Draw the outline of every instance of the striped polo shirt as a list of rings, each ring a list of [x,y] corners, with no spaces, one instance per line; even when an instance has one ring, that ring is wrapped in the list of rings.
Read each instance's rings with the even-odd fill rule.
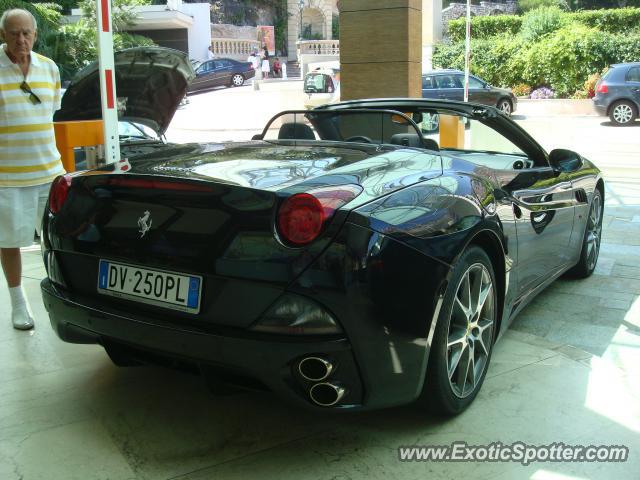
[[[61,99],[59,69],[53,61],[32,51],[28,74],[25,78],[19,66],[10,61],[3,44],[0,48],[0,187],[15,187],[39,185],[48,183],[64,171],[56,145],[52,119],[54,112],[60,108]],[[24,80],[42,102],[36,105],[30,101],[30,95],[19,88]]]

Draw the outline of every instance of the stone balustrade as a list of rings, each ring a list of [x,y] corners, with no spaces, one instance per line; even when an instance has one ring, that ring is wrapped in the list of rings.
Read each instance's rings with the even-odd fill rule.
[[[340,52],[340,44],[339,40],[304,40],[296,42],[298,57],[299,59],[301,55],[306,55],[339,56]]]
[[[254,51],[260,51],[261,49],[260,43],[258,40],[225,38],[212,38],[211,42],[213,54],[217,57],[231,58],[237,60],[246,61],[247,57]]]

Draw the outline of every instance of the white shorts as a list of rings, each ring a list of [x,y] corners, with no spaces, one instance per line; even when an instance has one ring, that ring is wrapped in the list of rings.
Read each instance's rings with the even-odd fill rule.
[[[23,187],[0,187],[0,248],[16,248],[29,246],[33,244],[35,230],[40,233],[43,214],[48,199],[50,184],[44,184],[35,186]]]

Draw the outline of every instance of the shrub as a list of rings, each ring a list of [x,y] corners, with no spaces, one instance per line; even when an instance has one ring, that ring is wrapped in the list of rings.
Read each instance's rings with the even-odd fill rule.
[[[526,12],[542,7],[557,7],[563,10],[568,10],[568,3],[564,0],[520,0],[518,4],[519,11]]]
[[[569,18],[557,7],[542,7],[525,14],[522,24],[521,33],[525,41],[537,41],[542,37],[560,29],[569,23]]]
[[[595,86],[598,81],[601,77],[600,73],[595,73],[590,75],[584,83],[583,91],[586,92],[587,98],[593,98],[595,95]]]
[[[591,98],[586,90],[578,90],[573,94],[572,94],[570,98],[573,99],[586,99]]]
[[[554,98],[554,91],[546,87],[540,87],[532,92],[530,96],[531,99],[550,99]]]
[[[529,96],[531,92],[531,88],[529,85],[522,83],[515,85],[512,88],[512,92],[518,97],[522,97]]]
[[[551,33],[540,36],[536,41],[528,41],[519,35],[503,35],[486,38],[472,37],[471,71],[491,83],[499,86],[525,84],[533,86],[548,85],[554,90],[557,96],[565,97],[585,88],[585,83],[590,75],[612,64],[640,60],[640,33],[628,32],[617,34],[578,23],[571,23]],[[433,57],[434,65],[445,68],[464,69],[464,41],[448,44],[441,44],[436,46]],[[626,9],[635,15],[636,10],[640,15],[640,9]]]
[[[481,16],[472,18],[472,38],[480,39],[494,36],[511,35],[515,35],[520,31],[522,24],[522,17],[513,15],[498,15],[494,16]],[[464,17],[448,22],[448,36],[452,42],[464,41],[466,36],[466,20]]]
[[[575,21],[589,27],[593,27],[599,30],[612,33],[619,33],[637,31],[640,26],[640,8],[623,8],[619,9],[597,10],[584,11],[573,13],[570,17]]]

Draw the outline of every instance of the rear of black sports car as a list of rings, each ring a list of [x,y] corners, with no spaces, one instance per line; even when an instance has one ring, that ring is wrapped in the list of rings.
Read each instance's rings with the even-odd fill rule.
[[[230,384],[269,389],[287,400],[314,408],[373,408],[410,403],[422,393],[433,327],[450,266],[428,255],[419,247],[390,236],[383,215],[394,215],[411,205],[387,204],[377,220],[372,219],[376,198],[370,193],[381,187],[381,194],[401,190],[409,182],[423,182],[442,174],[439,158],[407,151],[405,165],[432,158],[416,169],[392,174],[384,185],[374,178],[382,167],[366,166],[350,175],[336,175],[328,170],[311,174],[289,164],[247,161],[248,149],[212,160],[202,171],[204,156],[184,151],[180,162],[143,161],[122,168],[112,165],[99,170],[60,177],[54,183],[43,227],[42,248],[48,276],[42,282],[43,299],[55,331],[64,342],[101,344],[116,364],[154,363],[189,369],[203,374],[211,385]],[[314,154],[348,163],[366,159],[368,154],[323,152],[317,149]],[[238,180],[235,159],[245,157],[244,183]],[[202,174],[207,168],[217,168],[218,179]],[[280,159],[292,159],[291,149],[280,153]],[[433,209],[433,220],[437,229],[437,209]],[[252,149],[258,159],[262,150]]]

